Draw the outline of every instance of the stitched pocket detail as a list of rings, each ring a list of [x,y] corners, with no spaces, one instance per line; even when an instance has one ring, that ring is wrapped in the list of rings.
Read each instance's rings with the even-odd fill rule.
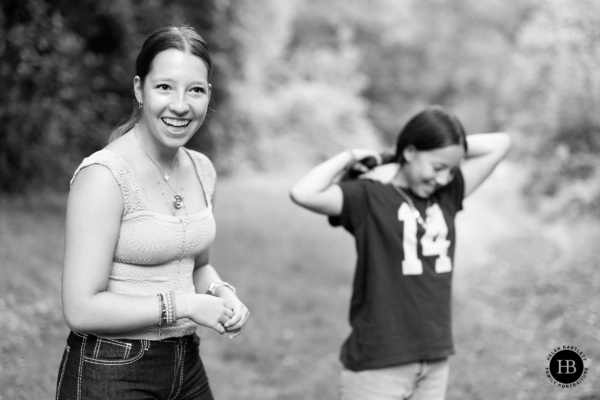
[[[143,340],[135,344],[113,339],[97,338],[95,344],[86,349],[84,357],[85,362],[103,365],[123,365],[132,363],[140,359],[148,348],[147,341]]]
[[[61,390],[62,384],[63,379],[66,368],[70,353],[70,346],[66,344],[65,351],[63,357],[63,359],[60,366],[60,374],[58,380],[56,395],[56,399],[58,400],[60,397]]]

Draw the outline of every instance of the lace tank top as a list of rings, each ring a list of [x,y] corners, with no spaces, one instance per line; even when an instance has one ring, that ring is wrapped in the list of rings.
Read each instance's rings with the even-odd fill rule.
[[[71,181],[71,185],[81,169],[91,165],[98,164],[108,168],[120,186],[124,204],[120,230],[109,278],[107,290],[114,293],[136,296],[156,295],[161,292],[173,290],[179,293],[195,293],[192,277],[195,257],[210,246],[215,236],[215,222],[213,217],[211,200],[214,194],[216,177],[214,167],[207,157],[200,153],[184,149],[193,161],[206,198],[207,208],[198,213],[189,215],[188,223],[182,222],[178,216],[158,214],[150,210],[132,170],[122,157],[108,150],[103,149],[86,158],[76,170]],[[99,337],[112,338],[159,340],[158,325],[134,331],[118,333],[95,333]],[[161,338],[184,336],[195,332],[197,324],[186,318],[181,318],[173,326],[163,326]],[[157,298],[157,324],[158,324],[158,300]]]

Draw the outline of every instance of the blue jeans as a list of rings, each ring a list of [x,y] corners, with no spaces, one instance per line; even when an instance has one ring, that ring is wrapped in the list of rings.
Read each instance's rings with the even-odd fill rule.
[[[102,399],[156,399],[214,400],[199,353],[200,338],[195,334],[178,338],[171,338],[160,341],[138,340],[116,340],[99,338],[93,335],[72,331],[69,336],[59,369],[56,400],[75,399],[93,400]]]
[[[340,400],[398,400],[402,399],[421,400],[445,400],[449,371],[448,359],[436,361],[424,361],[406,364],[393,367],[355,372],[347,369],[342,370],[340,381]]]

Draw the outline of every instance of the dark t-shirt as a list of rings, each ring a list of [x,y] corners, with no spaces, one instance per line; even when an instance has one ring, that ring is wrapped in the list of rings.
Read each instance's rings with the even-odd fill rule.
[[[426,221],[427,229],[418,224],[412,209],[392,185],[368,180],[356,180],[340,183],[343,193],[343,209],[338,222],[354,236],[357,250],[357,259],[350,310],[350,323],[353,330],[342,347],[341,360],[346,368],[356,371],[386,367],[422,360],[434,360],[444,358],[454,353],[451,326],[451,283],[455,245],[455,214],[462,209],[462,200],[464,196],[464,182],[460,170],[451,183],[437,191],[428,199],[419,198],[409,190],[404,190]]]

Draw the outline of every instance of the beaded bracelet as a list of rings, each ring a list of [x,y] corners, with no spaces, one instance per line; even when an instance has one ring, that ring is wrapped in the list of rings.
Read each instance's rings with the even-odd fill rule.
[[[162,332],[163,320],[164,320],[163,316],[165,312],[165,308],[164,299],[162,293],[157,294],[157,295],[159,302],[159,311],[158,328],[158,332],[159,340],[161,340],[162,336]]]
[[[175,324],[177,321],[175,298],[174,291],[172,290],[166,293],[167,317],[167,322],[165,322],[169,325]]]
[[[207,294],[214,296],[216,296],[216,291],[219,287],[224,286],[228,288],[229,288],[235,295],[236,291],[235,287],[230,284],[229,283],[220,281],[221,282],[212,282],[209,286],[207,292]]]
[[[161,340],[162,334],[162,327],[165,325],[174,325],[177,321],[177,317],[175,299],[174,291],[168,291],[170,292],[161,293],[157,294],[159,301],[159,319],[158,323],[159,331],[159,340]]]

